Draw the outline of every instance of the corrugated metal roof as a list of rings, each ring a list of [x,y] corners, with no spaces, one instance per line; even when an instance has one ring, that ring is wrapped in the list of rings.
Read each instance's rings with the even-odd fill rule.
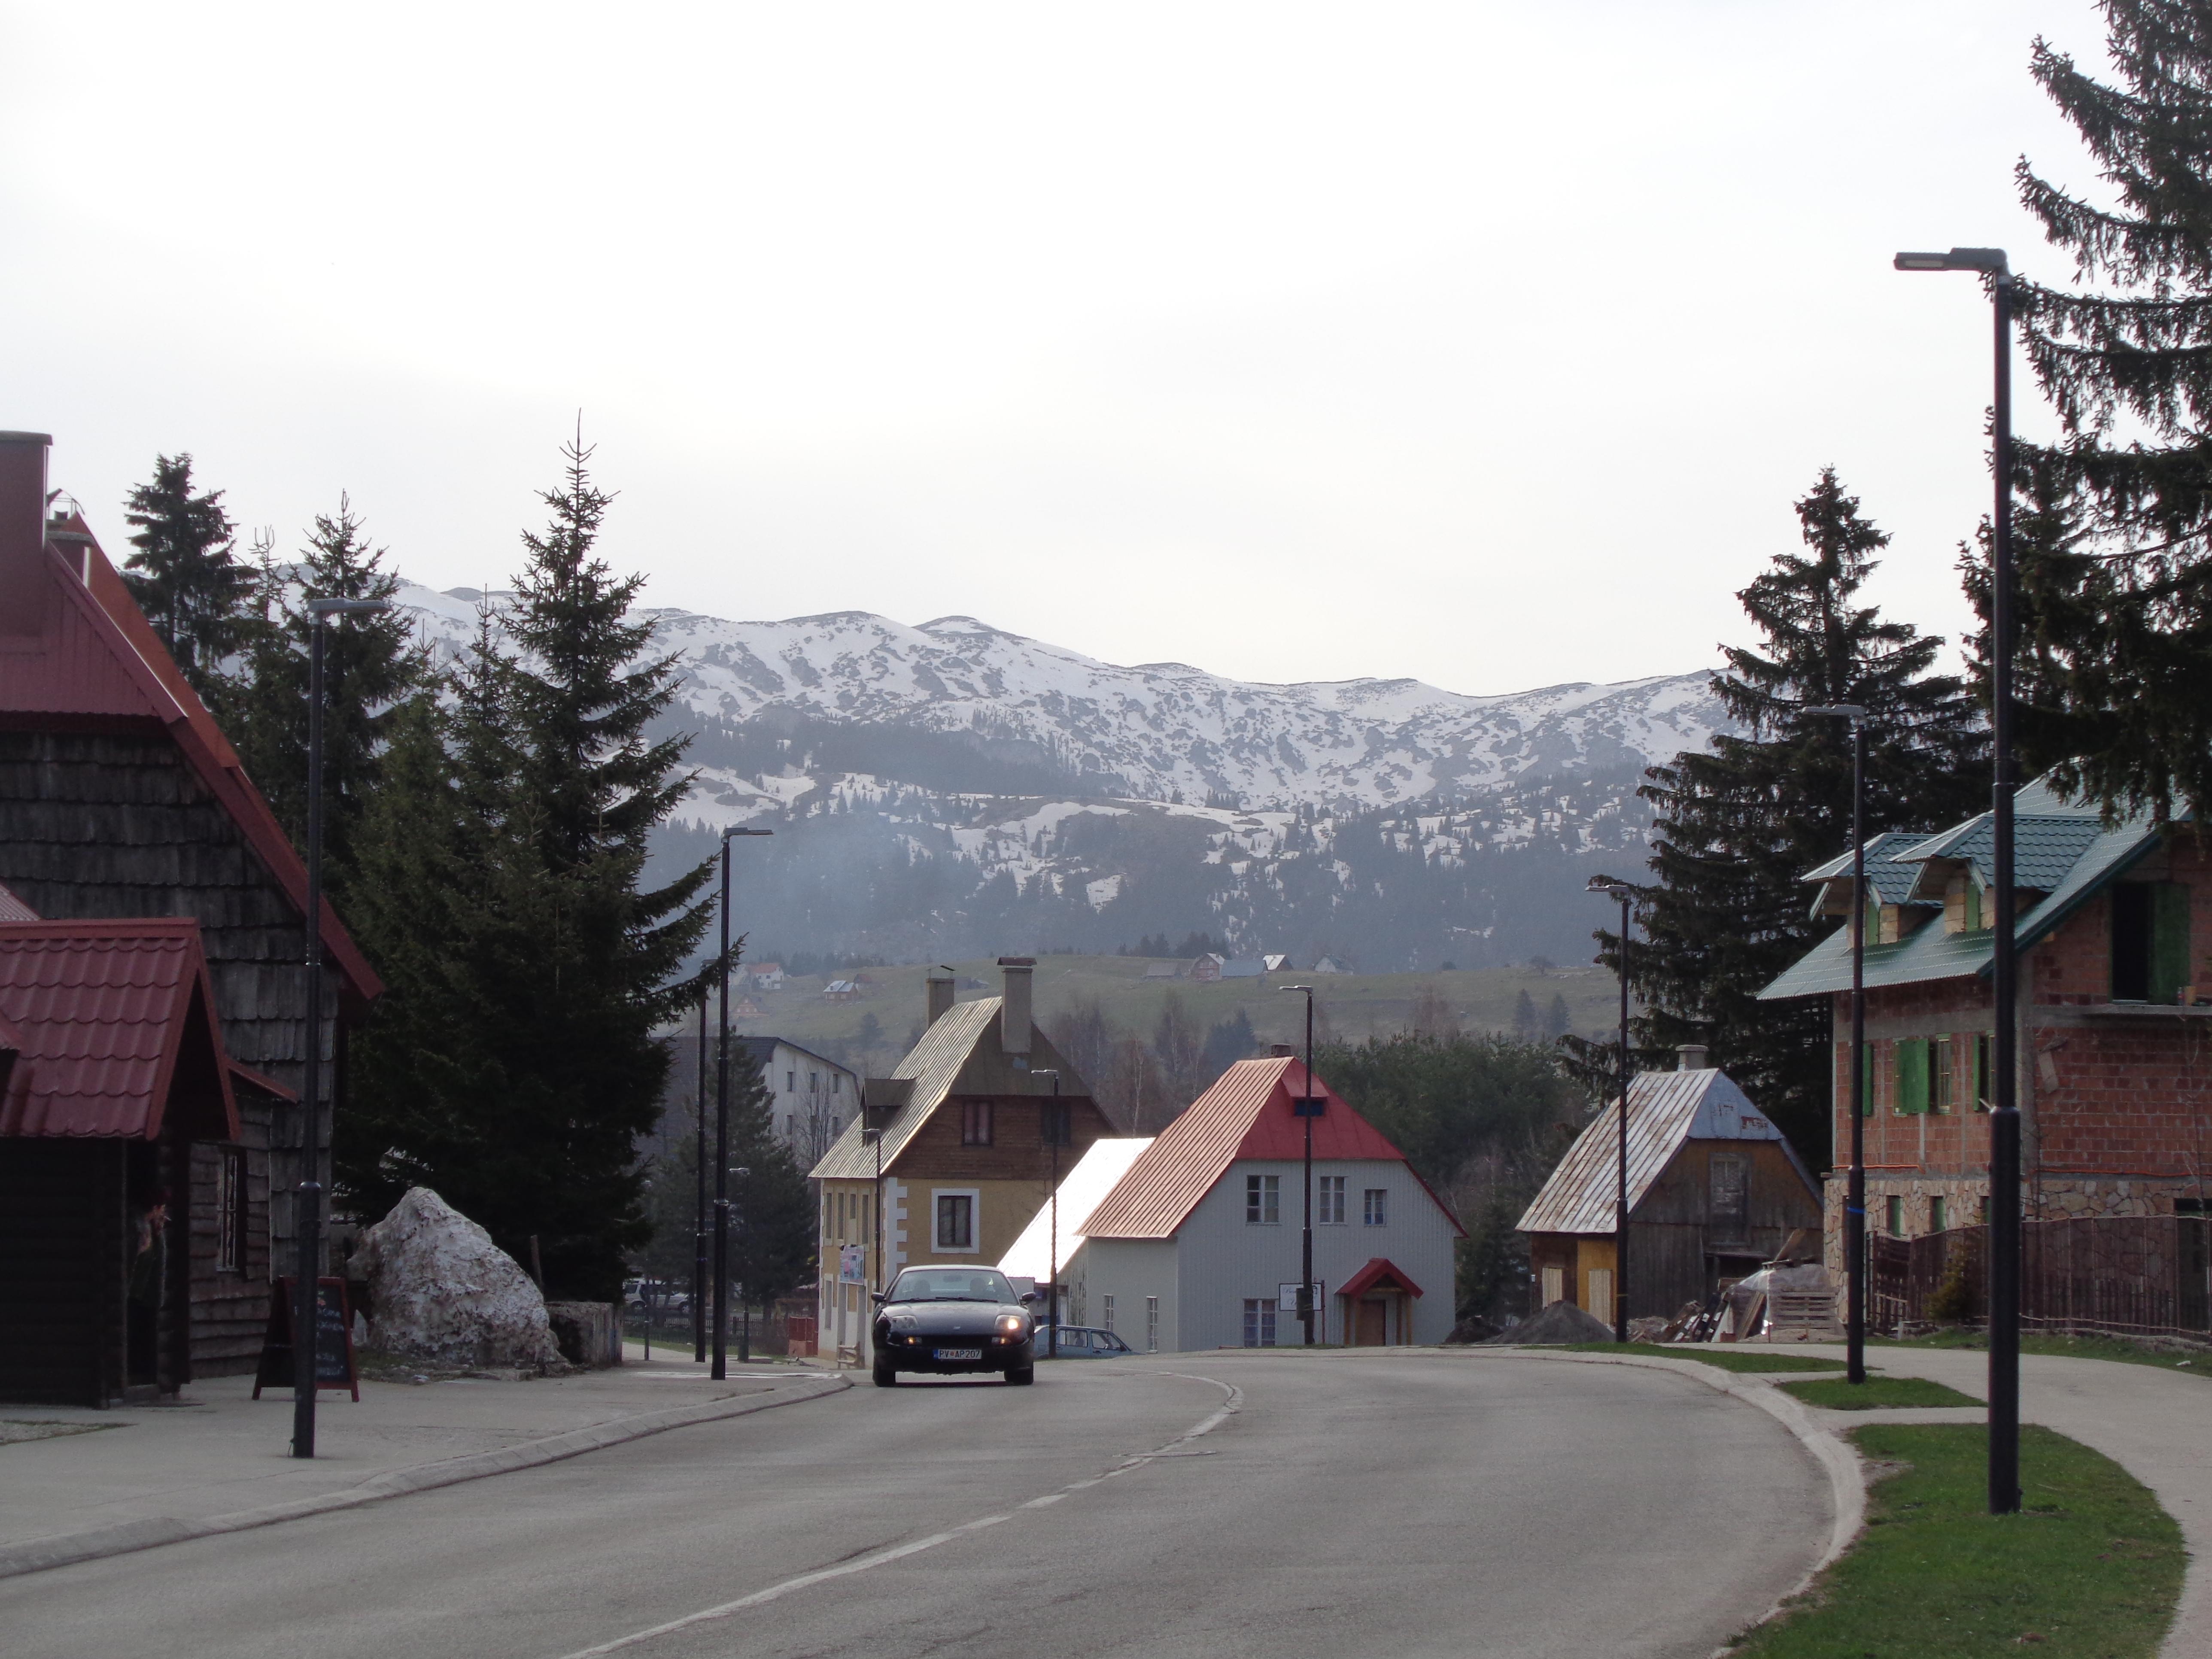
[[[1686,1141],[1697,1139],[1778,1142],[1813,1191],[1812,1178],[1787,1139],[1732,1080],[1717,1068],[1640,1073],[1631,1081],[1628,1121],[1628,1199],[1632,1215]],[[1614,1100],[1582,1132],[1516,1224],[1521,1231],[1610,1235],[1615,1229],[1620,1161],[1618,1100]]]
[[[300,913],[305,915],[306,872],[301,860],[204,703],[191,688],[82,520],[75,517],[52,530],[70,538],[69,556],[51,543],[46,550],[47,579],[56,596],[37,649],[0,652],[0,708],[14,714],[151,720],[160,722]],[[325,898],[320,919],[325,951],[350,997],[374,1000],[384,988]]]
[[[210,1138],[236,1139],[240,1124],[197,924],[187,919],[50,921],[0,925],[0,1011],[16,1054],[0,1106],[0,1136],[151,1138],[159,1133],[182,1066],[208,1117],[191,1127]]]
[[[899,1154],[942,1102],[953,1096],[1048,1096],[1053,1092],[1048,1080],[1034,1073],[1057,1070],[1063,1099],[1089,1098],[1089,1084],[1056,1052],[1040,1028],[1032,1027],[1028,1067],[1017,1069],[1004,1053],[1000,1039],[1001,997],[988,997],[956,1004],[931,1024],[892,1073],[892,1079],[913,1083],[907,1103],[892,1112],[886,1122],[882,1149],[882,1170],[890,1174]],[[878,1171],[877,1150],[862,1139],[863,1121],[856,1116],[809,1175],[813,1179],[873,1179]]]
[[[1908,902],[1919,872],[1918,866],[1897,865],[1891,856],[1926,839],[1922,832],[1892,832],[1875,836],[1867,842],[1865,854],[1867,881],[1878,902],[1893,905]],[[1803,880],[1821,884],[1814,902],[1813,915],[1848,913],[1851,904],[1852,854],[1848,850],[1808,872]]]
[[[0,884],[0,923],[36,921],[40,919],[36,912],[25,903],[3,884]]]
[[[1293,1093],[1306,1087],[1304,1065],[1295,1058],[1273,1056],[1236,1062],[1161,1133],[1081,1226],[1086,1237],[1163,1238],[1172,1237],[1202,1199],[1238,1159],[1289,1161],[1304,1158],[1305,1121],[1293,1110]],[[1316,1076],[1312,1082],[1328,1103],[1323,1115],[1313,1121],[1313,1155],[1316,1160],[1405,1162],[1401,1152]],[[1421,1185],[1457,1229],[1457,1220],[1423,1182]]]
[[[1064,1267],[1087,1237],[1079,1228],[1152,1141],[1153,1137],[1115,1137],[1094,1141],[1074,1167],[1064,1176],[1058,1191],[1059,1230],[1056,1256],[1053,1252],[1053,1204],[1042,1206],[1000,1263],[1001,1272],[1044,1282],[1054,1261]]]

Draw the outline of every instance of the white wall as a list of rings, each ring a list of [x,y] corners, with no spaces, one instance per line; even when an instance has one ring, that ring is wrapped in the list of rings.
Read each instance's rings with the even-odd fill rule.
[[[1146,1350],[1146,1302],[1148,1296],[1159,1297],[1159,1352],[1175,1352],[1178,1347],[1178,1247],[1174,1240],[1149,1241],[1087,1239],[1073,1266],[1080,1273],[1085,1316],[1079,1321],[1071,1317],[1069,1323],[1100,1324],[1105,1294],[1116,1296],[1116,1333],[1140,1352]],[[1072,1292],[1077,1279],[1068,1277]]]
[[[1197,1206],[1179,1232],[1178,1347],[1188,1349],[1242,1346],[1245,1298],[1276,1297],[1279,1285],[1300,1279],[1304,1165],[1298,1162],[1238,1161]],[[1343,1224],[1316,1224],[1314,1231],[1315,1274],[1324,1290],[1316,1340],[1338,1343],[1346,1340],[1336,1291],[1376,1256],[1389,1258],[1420,1285],[1425,1294],[1413,1302],[1414,1341],[1439,1343],[1453,1327],[1455,1300],[1454,1230],[1442,1212],[1402,1163],[1316,1161],[1316,1188],[1322,1175],[1345,1177],[1347,1216]],[[1273,1225],[1246,1224],[1246,1176],[1279,1177],[1279,1220]],[[1387,1191],[1386,1224],[1370,1227],[1362,1222],[1363,1194],[1370,1187]],[[1277,1312],[1277,1345],[1293,1346],[1303,1335],[1295,1313]]]

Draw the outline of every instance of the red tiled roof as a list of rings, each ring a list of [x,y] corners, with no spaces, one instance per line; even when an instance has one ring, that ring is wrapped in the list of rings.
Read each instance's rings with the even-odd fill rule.
[[[1162,1133],[1079,1230],[1089,1237],[1162,1238],[1171,1237],[1237,1160],[1292,1161],[1304,1158],[1305,1121],[1295,1115],[1293,1096],[1305,1088],[1305,1068],[1296,1058],[1272,1057],[1236,1062]],[[1313,1155],[1317,1161],[1371,1160],[1405,1163],[1402,1153],[1316,1076],[1316,1091],[1328,1102],[1324,1115],[1313,1121]]]
[[[1338,1295],[1353,1298],[1376,1286],[1401,1289],[1418,1298],[1424,1293],[1404,1271],[1385,1258],[1373,1258],[1339,1289]]]
[[[81,519],[51,526],[46,570],[58,602],[50,606],[38,649],[0,652],[0,714],[149,719],[160,721],[302,915],[306,902],[306,868],[271,811],[247,777],[238,756],[181,673]],[[345,994],[359,1002],[374,999],[384,988],[325,899],[320,908],[325,955],[342,976]]]
[[[237,1139],[239,1119],[197,923],[186,918],[0,924],[0,1044],[15,1051],[0,1103],[0,1136],[154,1138],[173,1103],[190,1116],[187,1131],[205,1139]]]

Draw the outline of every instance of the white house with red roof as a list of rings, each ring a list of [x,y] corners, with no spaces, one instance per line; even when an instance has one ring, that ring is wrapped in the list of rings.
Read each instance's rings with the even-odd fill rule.
[[[1133,1346],[1164,1352],[1231,1346],[1292,1346],[1303,1340],[1294,1299],[1301,1273],[1305,1127],[1294,1102],[1310,1094],[1325,1103],[1313,1127],[1315,1279],[1319,1286],[1316,1341],[1356,1346],[1439,1343],[1455,1322],[1455,1247],[1465,1231],[1387,1138],[1288,1055],[1238,1061],[1154,1139],[1080,1226],[1085,1304],[1094,1310],[1113,1299],[1118,1329]]]

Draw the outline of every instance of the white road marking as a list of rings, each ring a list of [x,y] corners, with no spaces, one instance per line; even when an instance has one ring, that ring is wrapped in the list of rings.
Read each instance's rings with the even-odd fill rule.
[[[1180,1454],[1178,1449],[1214,1430],[1241,1409],[1243,1395],[1240,1389],[1212,1378],[1185,1373],[1153,1373],[1205,1382],[1224,1391],[1224,1404],[1182,1435],[1153,1450],[1132,1456],[1103,1472],[1017,1506],[1016,1510],[988,1516],[951,1528],[832,1566],[795,1577],[749,1595],[564,1656],[562,1659],[596,1659],[672,1632],[721,1620],[819,1583],[860,1573],[938,1547],[1011,1519],[1021,1510],[1042,1508],[1159,1458]]]

